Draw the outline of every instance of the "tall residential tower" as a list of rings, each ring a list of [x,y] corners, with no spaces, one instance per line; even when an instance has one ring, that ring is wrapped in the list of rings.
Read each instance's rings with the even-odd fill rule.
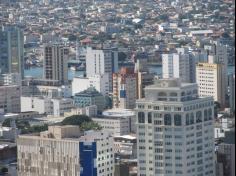
[[[145,88],[145,98],[137,100],[136,106],[137,126],[138,156],[138,176],[215,176],[214,145],[214,125],[213,119],[214,103],[212,97],[199,98],[198,95],[197,84],[183,83],[175,79],[164,79],[162,80],[157,80],[155,84]]]
[[[44,78],[50,80],[56,80],[60,81],[61,84],[63,84],[67,83],[68,79],[68,67],[67,63],[69,58],[69,48],[66,47],[62,44],[46,44],[44,48]]]
[[[0,72],[1,74],[12,73],[19,73],[23,79],[24,75],[24,46],[23,33],[19,28],[12,26],[8,27],[2,27],[2,29],[0,29]]]

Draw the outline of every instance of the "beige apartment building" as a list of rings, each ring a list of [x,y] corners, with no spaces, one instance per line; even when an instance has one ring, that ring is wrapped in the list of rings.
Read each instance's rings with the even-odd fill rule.
[[[101,131],[91,131],[81,132],[79,126],[49,126],[48,131],[42,132],[38,135],[34,134],[28,135],[20,135],[17,140],[18,176],[110,176],[114,175],[114,165],[115,161],[114,152],[113,138],[109,132]]]
[[[221,105],[221,107],[225,107],[225,92],[226,85],[225,85],[224,66],[223,64],[207,63],[198,63],[196,69],[196,83],[197,81],[199,87],[198,92],[199,90],[199,96],[203,97],[207,97],[211,96],[215,99],[213,100],[216,101],[220,103]]]
[[[135,103],[137,94],[137,86],[136,88],[137,82],[137,78],[136,73],[133,72],[133,70],[123,67],[120,71],[119,73],[114,73],[113,76],[113,108],[134,109],[133,108],[135,107]]]
[[[38,136],[34,135],[22,135],[18,137],[17,144],[18,168],[18,176],[76,176],[80,175],[79,144],[79,137],[82,135],[78,126],[50,126],[48,131],[40,133]]]

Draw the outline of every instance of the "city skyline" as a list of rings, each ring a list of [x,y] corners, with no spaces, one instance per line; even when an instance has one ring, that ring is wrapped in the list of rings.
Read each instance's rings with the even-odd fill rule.
[[[235,171],[235,43],[235,0],[117,0],[0,0],[0,175],[21,176],[214,176],[235,176]]]

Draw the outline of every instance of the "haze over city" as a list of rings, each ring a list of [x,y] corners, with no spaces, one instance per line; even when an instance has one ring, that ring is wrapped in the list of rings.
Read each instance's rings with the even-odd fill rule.
[[[7,176],[235,176],[235,26],[235,0],[71,0],[0,0],[0,175]]]

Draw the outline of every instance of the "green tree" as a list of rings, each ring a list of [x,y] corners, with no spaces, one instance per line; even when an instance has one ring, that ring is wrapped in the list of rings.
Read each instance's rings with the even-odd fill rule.
[[[92,130],[101,130],[102,128],[100,125],[92,121],[90,122],[86,122],[82,123],[81,128],[81,130],[85,131]]]
[[[6,118],[2,124],[2,126],[6,127],[10,127],[10,122],[11,124],[12,119],[8,118],[7,119]]]
[[[48,125],[46,124],[42,125],[37,125],[30,127],[22,129],[21,133],[23,134],[36,133],[37,133],[48,130]]]
[[[90,122],[92,121],[91,118],[87,117],[89,116],[83,115],[75,115],[68,117],[64,119],[61,123],[61,125],[76,125],[81,126],[82,124],[82,123],[86,122]]]
[[[7,173],[8,172],[8,168],[4,167],[2,167],[0,173]]]

